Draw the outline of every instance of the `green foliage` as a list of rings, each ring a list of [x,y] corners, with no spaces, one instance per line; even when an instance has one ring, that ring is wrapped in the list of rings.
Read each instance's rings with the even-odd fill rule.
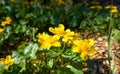
[[[81,65],[82,65],[82,61],[80,61],[79,54],[77,58],[76,59],[76,55],[73,54],[73,56],[71,55],[72,53],[73,52],[68,52],[71,50],[67,49],[64,50],[68,50],[63,53],[63,50],[59,49],[60,48],[56,49],[53,49],[49,51],[48,52],[45,48],[45,50],[41,50],[37,44],[38,43],[25,43],[27,44],[23,44],[19,46],[17,50],[13,52],[12,56],[14,57],[14,65],[12,65],[12,69],[13,68],[10,72],[8,71],[7,71],[4,73],[15,73],[13,72],[22,73],[31,73],[29,72],[34,73],[34,72],[37,73],[49,73],[49,72],[53,74],[58,73],[67,73],[71,71],[71,74],[83,74]],[[32,61],[37,60],[38,62],[36,63]],[[2,73],[2,65],[1,67],[0,65],[1,69],[0,67],[1,70],[0,70]],[[3,67],[3,72],[4,72],[4,68]],[[71,66],[70,64],[71,62]],[[32,71],[31,69],[32,67]]]
[[[41,50],[39,44],[38,42],[37,44],[36,34],[39,32],[48,32],[48,28],[51,26],[54,27],[61,23],[66,25],[65,26],[68,28],[74,29],[80,31],[78,30],[83,30],[90,33],[102,33],[106,34],[107,33],[110,22],[110,16],[109,10],[105,9],[106,8],[98,9],[91,9],[90,6],[92,5],[86,6],[82,3],[75,4],[74,5],[72,0],[67,0],[62,4],[60,4],[54,0],[30,0],[32,1],[26,0],[4,0],[0,1],[0,18],[1,16],[0,23],[0,28],[3,28],[4,30],[0,35],[0,50],[4,49],[5,51],[4,47],[8,47],[10,51],[11,49],[16,50],[12,53],[11,53],[14,59],[14,64],[9,67],[4,67],[4,66],[0,64],[0,74],[14,74],[18,73],[23,74],[29,73],[56,74],[69,74],[67,73],[74,74],[83,74],[82,70],[84,61],[81,60],[80,56],[71,52],[70,47],[66,47],[66,50],[60,50],[65,48],[53,48],[52,49],[48,51],[45,49]],[[114,26],[111,26],[115,28],[112,31],[112,35],[116,40],[120,40],[120,22],[119,13],[115,13],[111,16],[114,20]],[[6,18],[6,17],[10,17],[11,19],[11,23],[4,26],[1,25],[2,23]],[[88,66],[88,68],[93,68],[94,62],[91,60],[87,60],[86,62]],[[12,48],[9,48],[11,43],[13,46],[17,48],[16,49]]]
[[[113,29],[112,32],[112,37],[116,40],[120,40],[120,30],[117,29]]]

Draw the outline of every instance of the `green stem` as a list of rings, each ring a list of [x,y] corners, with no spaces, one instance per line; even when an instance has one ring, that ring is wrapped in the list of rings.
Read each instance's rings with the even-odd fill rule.
[[[65,44],[64,42],[62,50],[66,49],[65,48]]]
[[[108,62],[109,62],[109,65],[111,68],[110,57],[111,55],[110,55],[110,51],[112,51],[110,49],[111,34],[112,34],[112,30],[114,26],[113,25],[114,25],[114,19],[113,20],[112,13],[110,13],[110,25],[109,25],[109,31],[108,31],[108,49],[107,52],[108,52]],[[111,71],[110,71],[110,74],[111,74]],[[112,70],[110,69],[110,70]]]
[[[112,74],[115,74],[116,62],[116,57],[114,53],[113,55],[114,59],[114,63],[113,67]]]
[[[108,56],[109,66],[110,64],[110,43],[112,30],[113,24],[112,13],[110,13],[110,22],[108,34]]]

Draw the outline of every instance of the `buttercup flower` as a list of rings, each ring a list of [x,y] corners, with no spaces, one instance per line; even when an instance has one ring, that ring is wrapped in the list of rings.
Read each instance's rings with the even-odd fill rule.
[[[66,29],[63,35],[62,41],[65,42],[69,41],[67,40],[72,40],[74,35],[74,32],[69,29]]]
[[[113,6],[109,5],[104,7],[107,9],[111,9],[109,8],[113,9],[117,9],[117,6],[111,5]]]
[[[1,58],[0,61],[1,59],[1,64],[5,66],[8,66],[13,64],[14,60],[14,59],[11,58],[11,55],[9,55],[5,58]]]
[[[5,26],[7,23],[8,22],[5,21],[1,22],[1,26]]]
[[[62,36],[64,34],[64,30],[65,28],[63,24],[59,24],[59,26],[54,28],[50,27],[49,30],[51,33]]]
[[[95,6],[97,7],[95,8],[102,9],[102,6],[98,5],[99,6]]]
[[[113,13],[117,13],[118,11],[118,9],[112,9],[111,12]]]
[[[11,21],[10,17],[6,17],[6,23],[9,24],[11,23]]]
[[[51,36],[45,33],[40,34],[40,33],[37,35],[38,39],[38,43],[39,41],[41,45],[40,48],[47,48],[49,50],[52,46],[55,47],[60,47],[61,45],[59,41],[57,41],[61,38],[60,37],[59,35],[55,35]]]
[[[110,5],[105,7],[107,9],[111,9],[110,12],[115,13],[119,12],[118,11],[117,6],[112,5],[111,7]]]
[[[94,9],[102,9],[102,6],[98,5],[96,6],[92,6],[89,8]]]
[[[49,30],[51,32],[56,35],[58,35],[62,37],[63,39],[62,40],[63,42],[67,42],[69,40],[73,39],[74,33],[75,35],[74,31],[72,31],[69,29],[64,30],[65,28],[63,24],[59,24],[59,26],[54,28],[50,27]]]
[[[5,21],[1,22],[1,26],[6,26],[6,25],[11,23],[11,21],[10,17],[6,17]]]
[[[93,56],[91,55],[95,54],[96,50],[94,47],[93,49],[94,41],[93,39],[87,39],[89,40],[86,39],[84,40],[74,40],[73,42],[72,51],[76,53],[80,53],[80,56],[82,60],[87,60],[88,56]]]
[[[94,6],[89,7],[92,9],[97,8]]]

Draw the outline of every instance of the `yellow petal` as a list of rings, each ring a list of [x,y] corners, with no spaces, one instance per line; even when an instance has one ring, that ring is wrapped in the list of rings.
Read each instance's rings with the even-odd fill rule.
[[[72,52],[78,53],[82,53],[81,52],[79,48],[80,47],[72,46],[72,47]]]
[[[92,48],[91,50],[90,48],[89,55],[92,56],[97,52],[97,49],[96,48]]]
[[[93,46],[94,44],[94,40],[93,39],[89,39],[89,46]]]
[[[60,42],[55,42],[53,45],[53,46],[58,47],[59,47],[61,46]]]
[[[9,54],[6,58],[6,60],[11,60],[11,56]]]
[[[84,61],[88,59],[88,55],[87,54],[89,53],[85,52],[82,52],[80,56],[83,61],[84,59]]]
[[[58,35],[54,35],[51,37],[55,40],[59,40],[60,38],[60,36]]]
[[[5,26],[7,23],[8,22],[5,21],[1,22],[1,26]]]
[[[51,27],[49,27],[49,31],[53,33],[54,31],[55,30]]]
[[[67,36],[66,38],[65,36],[63,39],[62,37],[62,41],[66,43],[68,40]]]
[[[5,30],[3,28],[0,28],[0,33],[1,33]]]

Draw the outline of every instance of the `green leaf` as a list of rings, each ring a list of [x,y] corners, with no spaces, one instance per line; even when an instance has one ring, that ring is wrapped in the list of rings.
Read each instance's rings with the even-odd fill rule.
[[[22,25],[24,25],[28,23],[29,22],[23,19],[22,19],[18,21],[20,22],[19,23]]]
[[[89,68],[94,68],[94,62],[91,60],[89,59],[86,61]]]
[[[53,67],[53,62],[54,64],[53,59],[50,59],[47,64],[48,67],[51,68]]]
[[[20,55],[18,54],[20,53],[16,51],[15,50],[12,54],[13,57]]]
[[[24,43],[21,45],[19,45],[17,50],[19,51],[20,50],[25,49],[26,45]]]
[[[82,69],[83,68],[82,61],[74,60],[73,62],[72,60],[70,64],[75,68],[78,69]]]
[[[84,74],[82,70],[78,70],[71,66],[72,65],[67,65],[66,67],[70,69],[74,74]]]
[[[5,70],[3,65],[1,63],[0,66],[0,74],[4,74],[3,73]]]
[[[5,7],[10,13],[12,11],[12,7],[10,6],[5,6]]]
[[[21,68],[20,72],[21,72],[26,69],[25,66],[26,66],[25,59],[23,60],[21,60],[19,65]]]
[[[56,15],[56,17],[52,15],[50,17],[51,21],[49,22],[54,25],[58,24],[59,19]]]
[[[71,23],[71,27],[76,27],[77,25],[77,20],[76,19],[72,19]]]
[[[53,50],[49,50],[47,54],[51,57],[56,57],[60,55],[61,53],[60,52],[56,52]]]
[[[21,58],[19,57],[14,57],[14,64],[19,64],[21,60]]]
[[[112,35],[115,40],[120,40],[120,30],[116,29],[113,29],[112,31]]]
[[[35,59],[36,57],[36,53],[39,48],[37,44],[35,43],[32,47],[31,54],[30,55],[32,59]]]
[[[23,53],[26,54],[30,54],[30,52],[32,49],[33,44],[31,43],[29,43],[27,47],[26,45],[26,48],[25,48]]]

